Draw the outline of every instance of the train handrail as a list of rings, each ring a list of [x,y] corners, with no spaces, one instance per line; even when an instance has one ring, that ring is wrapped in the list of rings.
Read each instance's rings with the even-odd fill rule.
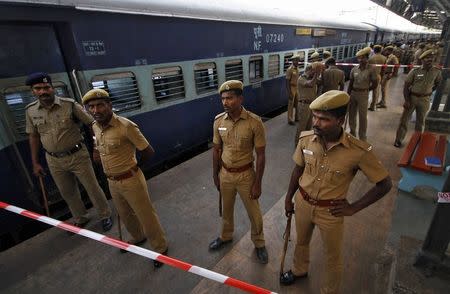
[[[73,69],[71,73],[76,87],[76,89],[78,93],[80,99],[80,101],[83,96],[78,79],[76,72],[76,69]]]

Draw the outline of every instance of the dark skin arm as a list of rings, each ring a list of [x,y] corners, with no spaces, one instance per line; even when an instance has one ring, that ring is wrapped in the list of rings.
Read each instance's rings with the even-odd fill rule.
[[[405,82],[404,84],[403,91],[404,100],[405,100],[403,107],[405,108],[409,108],[411,99],[410,98],[410,83]]]
[[[33,133],[29,134],[29,142],[31,151],[31,155],[33,170],[33,174],[36,176],[44,176],[45,174],[43,167],[40,165],[39,160],[40,139],[40,135],[37,133]]]
[[[363,209],[367,207],[380,199],[388,193],[392,187],[392,182],[390,176],[387,177],[380,181],[361,198],[351,204],[346,200],[330,208],[329,210],[332,215],[336,217],[351,216]]]
[[[351,75],[350,74],[350,79],[347,91],[347,92],[350,96],[353,88],[353,79]]]
[[[220,170],[221,154],[221,145],[217,144],[214,144],[213,149],[213,177],[214,183],[218,191],[220,191],[220,185],[219,174]]]
[[[299,167],[301,166],[296,165],[293,170],[291,174],[291,177],[287,193],[286,192],[285,203],[285,212],[286,216],[287,216],[291,215],[294,211],[294,205],[292,200],[295,193],[298,190],[299,186],[299,180],[304,171],[304,167]]]
[[[378,81],[376,76],[375,74],[375,78],[371,80],[371,84],[370,82],[371,85],[369,89],[369,91],[371,91],[377,88],[378,84]]]
[[[255,148],[256,156],[256,173],[255,180],[252,186],[251,191],[251,196],[250,194],[251,199],[258,199],[261,195],[262,191],[261,187],[263,174],[264,174],[265,164],[265,146],[261,147]]]
[[[310,88],[317,84],[319,73],[315,72],[317,73],[314,73],[313,78],[311,80],[307,80],[307,81],[304,85],[304,87],[306,87]]]
[[[152,156],[153,156],[155,152],[152,146],[149,144],[145,149],[140,151],[141,155],[140,159],[138,163],[138,166],[141,166],[148,162]]]

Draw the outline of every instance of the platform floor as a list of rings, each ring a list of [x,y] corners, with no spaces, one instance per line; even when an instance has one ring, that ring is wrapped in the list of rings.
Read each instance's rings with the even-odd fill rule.
[[[323,277],[324,263],[320,236],[315,232],[311,245],[311,265],[309,278],[288,287],[279,286],[278,277],[283,233],[286,219],[284,215],[284,198],[293,164],[291,157],[294,150],[293,143],[296,128],[287,124],[285,113],[266,122],[267,137],[266,166],[261,199],[267,248],[269,253],[269,265],[258,264],[249,233],[250,225],[241,201],[236,201],[234,242],[219,252],[208,252],[208,244],[219,234],[220,220],[218,213],[218,195],[212,180],[212,152],[208,151],[147,181],[149,189],[169,241],[169,256],[281,293],[318,293],[319,284]],[[150,261],[130,253],[122,254],[116,249],[80,236],[69,236],[62,230],[52,228],[0,254],[0,274],[2,285],[0,292],[5,293],[141,293],[236,293],[240,291],[167,266],[155,271]],[[391,80],[388,108],[369,113],[368,141],[374,145],[375,152],[388,169],[394,182],[394,187],[388,195],[374,205],[345,220],[345,228],[343,293],[372,293],[376,260],[384,246],[389,232],[400,174],[396,164],[402,150],[392,147],[402,108],[402,90],[405,74]],[[370,187],[363,174],[359,173],[350,187],[348,198],[352,201],[362,196]],[[291,266],[295,233],[293,224],[292,236],[285,264],[286,270]],[[94,220],[87,228],[101,233],[100,224]],[[118,237],[117,221],[108,235]],[[90,214],[95,218],[95,211],[90,210]]]

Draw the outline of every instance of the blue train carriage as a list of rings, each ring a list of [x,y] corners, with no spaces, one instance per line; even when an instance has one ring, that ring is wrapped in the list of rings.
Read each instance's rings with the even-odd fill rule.
[[[301,54],[303,68],[314,51],[329,50],[338,61],[351,61],[359,49],[374,41],[376,29],[366,24],[355,24],[322,19],[318,21],[299,15],[284,17],[282,12],[259,11],[252,9],[235,11],[202,2],[203,10],[191,9],[197,1],[189,1],[181,6],[167,4],[163,1],[154,1],[150,4],[146,1],[72,1],[58,1],[0,1],[0,32],[2,45],[0,53],[1,133],[0,159],[4,163],[0,168],[0,199],[25,208],[43,212],[38,183],[31,173],[29,148],[25,131],[24,106],[34,100],[28,87],[23,86],[27,75],[37,70],[51,73],[58,95],[79,99],[90,88],[103,88],[111,94],[115,111],[135,121],[157,151],[149,169],[196,146],[209,142],[212,136],[211,130],[214,116],[223,110],[216,90],[221,83],[229,79],[238,79],[244,82],[245,107],[261,116],[287,105],[283,74],[290,63],[290,57],[297,52]],[[2,235],[17,232],[21,225],[18,218],[0,211]],[[52,203],[61,203],[60,198],[51,179],[47,176],[47,185]],[[57,217],[63,214],[64,207],[52,209],[52,215]]]

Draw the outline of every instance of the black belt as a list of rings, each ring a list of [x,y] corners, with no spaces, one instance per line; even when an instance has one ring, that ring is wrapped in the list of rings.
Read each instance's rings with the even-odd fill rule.
[[[301,99],[300,101],[299,99],[299,103],[307,104],[311,104],[311,101],[305,99]]]
[[[81,149],[82,149],[82,143],[78,143],[71,149],[67,151],[61,152],[52,152],[46,151],[48,154],[54,157],[60,158],[63,157],[68,156],[75,153]]]

